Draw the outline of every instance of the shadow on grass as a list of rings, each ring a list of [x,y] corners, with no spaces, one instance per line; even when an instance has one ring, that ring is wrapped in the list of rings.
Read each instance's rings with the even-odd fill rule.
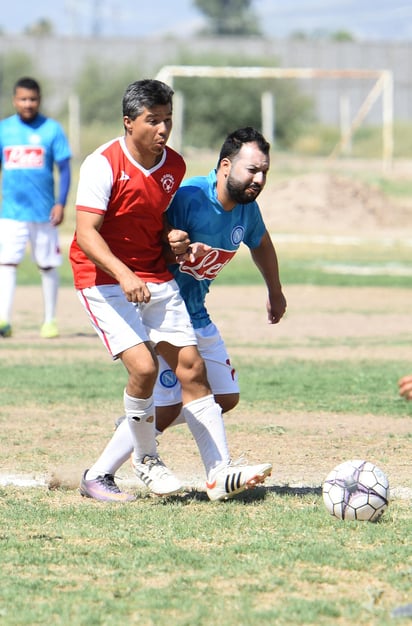
[[[274,485],[272,486],[258,486],[252,489],[246,490],[224,502],[228,502],[233,501],[247,503],[259,501],[263,501],[270,492],[278,495],[303,497],[309,495],[320,496],[322,493],[322,487],[292,487],[287,485],[281,486]],[[184,493],[156,499],[159,504],[181,503],[204,502],[210,502],[206,492],[195,489],[187,489]],[[152,498],[152,495],[146,493],[146,497]]]

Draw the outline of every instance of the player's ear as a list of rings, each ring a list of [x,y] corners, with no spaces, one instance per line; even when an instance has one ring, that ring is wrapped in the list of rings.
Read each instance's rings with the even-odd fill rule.
[[[226,176],[229,174],[231,168],[231,164],[232,164],[229,158],[226,157],[222,159],[220,163],[220,168],[223,174]]]
[[[124,116],[123,119],[124,129],[125,127],[126,132],[130,133],[132,122],[132,121],[129,116]]]

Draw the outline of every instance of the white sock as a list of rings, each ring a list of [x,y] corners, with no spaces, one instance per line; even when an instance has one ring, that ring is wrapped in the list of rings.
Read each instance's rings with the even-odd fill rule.
[[[133,444],[135,461],[138,463],[142,461],[145,456],[157,456],[157,449],[155,435],[155,408],[152,396],[146,399],[142,399],[131,397],[124,390],[124,403],[125,413],[130,430]]]
[[[0,320],[9,323],[11,320],[11,314],[16,284],[16,279],[17,267],[9,265],[0,265]]]
[[[56,316],[56,311],[57,299],[59,284],[59,275],[56,267],[46,270],[40,270],[42,284],[44,305],[44,322],[47,323],[52,321]]]
[[[133,447],[129,424],[127,418],[116,429],[111,439],[98,459],[87,472],[86,479],[91,480],[106,474],[115,475],[117,471],[127,460],[133,451]]]
[[[212,394],[186,404],[181,410],[198,447],[207,475],[217,466],[221,464],[228,464],[230,459],[223,420],[221,407],[216,403]]]

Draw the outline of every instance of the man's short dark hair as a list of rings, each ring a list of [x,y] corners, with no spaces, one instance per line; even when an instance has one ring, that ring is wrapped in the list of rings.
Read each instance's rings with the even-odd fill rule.
[[[222,146],[218,161],[218,167],[223,159],[227,158],[231,160],[237,155],[245,143],[256,143],[263,154],[268,155],[270,150],[270,145],[266,140],[261,133],[252,127],[245,127],[236,130],[227,136]]]
[[[127,116],[132,120],[141,115],[144,109],[150,109],[155,106],[172,104],[173,90],[169,86],[162,82],[155,79],[143,79],[132,83],[128,86],[124,94],[122,103],[123,111],[123,116]]]
[[[41,93],[41,89],[39,83],[34,79],[30,77],[22,77],[15,82],[13,93],[15,94],[18,88],[22,88],[35,91],[40,95]]]

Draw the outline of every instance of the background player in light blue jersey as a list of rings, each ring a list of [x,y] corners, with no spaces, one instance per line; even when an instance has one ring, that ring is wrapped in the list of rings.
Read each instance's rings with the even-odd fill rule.
[[[0,122],[0,163],[2,171],[2,203],[0,217],[0,336],[8,337],[12,334],[11,315],[15,289],[17,267],[23,259],[28,241],[30,241],[32,258],[39,268],[41,275],[44,304],[44,318],[40,333],[43,338],[53,338],[59,334],[55,318],[59,280],[57,268],[62,262],[57,227],[64,219],[64,210],[70,186],[70,163],[71,153],[67,138],[58,122],[39,113],[41,98],[40,86],[34,79],[26,77],[18,80],[14,86],[13,103],[16,113]],[[59,191],[55,195],[54,174],[55,163],[59,170]]]
[[[286,310],[286,301],[281,287],[277,257],[272,241],[263,221],[256,199],[265,185],[270,163],[269,154],[270,146],[259,132],[248,127],[236,131],[227,137],[222,147],[216,170],[212,170],[207,177],[190,178],[182,184],[168,210],[168,220],[174,228],[173,236],[182,239],[188,234],[193,254],[171,267],[191,317],[196,334],[199,350],[206,364],[208,379],[216,400],[221,405],[223,412],[233,409],[239,401],[239,388],[236,374],[219,331],[210,318],[205,305],[205,297],[213,280],[234,255],[243,241],[250,249],[251,254],[265,281],[267,288],[267,317],[269,324],[277,324]],[[159,375],[155,391],[156,423],[159,433],[171,424],[181,422],[181,390],[175,374],[163,360],[159,357]],[[112,438],[92,468],[95,473],[102,476],[109,475],[113,477],[118,469],[130,457],[132,446],[127,421],[121,420]],[[210,500],[224,500],[254,485],[243,478],[247,475],[244,468],[234,466],[232,480],[222,484],[207,477],[206,489]],[[203,450],[201,433],[193,433],[207,473],[206,457],[213,458],[213,450]],[[82,493],[100,500],[96,493]],[[114,493],[113,501],[122,497]]]

